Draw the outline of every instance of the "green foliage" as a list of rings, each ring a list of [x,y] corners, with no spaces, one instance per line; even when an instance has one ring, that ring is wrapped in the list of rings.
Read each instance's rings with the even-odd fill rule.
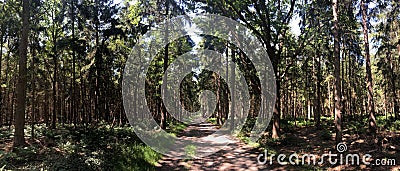
[[[187,124],[173,120],[174,121],[171,121],[168,123],[167,132],[172,134],[176,135],[182,132],[187,126]]]
[[[191,157],[195,157],[196,153],[196,151],[197,147],[193,145],[189,145],[185,147],[185,152],[186,156]]]
[[[286,110],[280,124],[284,134],[280,139],[262,138],[262,143],[280,144],[290,146],[304,143],[304,139],[299,138],[290,133],[299,129],[314,126],[316,121],[305,119],[309,106],[315,107],[318,103],[323,104],[321,114],[329,114],[335,100],[332,96],[335,78],[333,77],[331,3],[327,1],[252,1],[248,0],[236,1],[207,0],[169,1],[170,6],[151,0],[123,1],[124,5],[116,5],[113,1],[101,0],[89,1],[67,0],[32,1],[31,8],[32,12],[29,36],[27,100],[26,122],[51,122],[46,119],[55,119],[58,129],[47,129],[42,123],[35,126],[35,140],[30,147],[16,149],[12,152],[0,151],[0,169],[28,169],[37,170],[36,166],[51,170],[153,170],[157,161],[161,156],[141,142],[130,127],[115,128],[108,124],[115,121],[125,125],[127,119],[118,112],[123,110],[121,99],[122,76],[127,58],[139,38],[158,22],[173,16],[198,10],[228,17],[240,22],[252,31],[267,49],[279,81],[281,109]],[[368,119],[363,113],[367,94],[365,83],[364,53],[361,46],[360,25],[354,10],[358,8],[356,1],[339,4],[340,48],[341,82],[343,90],[343,113],[346,120],[343,124],[344,129],[351,134],[367,134]],[[377,51],[372,62],[374,77],[374,96],[377,114],[389,111],[398,103],[399,77],[398,35],[399,30],[399,1],[376,1],[376,7],[370,7],[371,20],[376,20],[376,25],[371,28],[372,46]],[[15,109],[15,84],[18,79],[18,49],[21,25],[21,2],[17,0],[2,0],[0,4],[0,36],[1,41],[0,84],[0,100],[0,125],[14,123],[7,116]],[[146,99],[155,118],[160,120],[161,86],[165,63],[168,67],[179,56],[192,50],[195,46],[191,37],[185,36],[170,43],[168,49],[168,54],[163,54],[167,49],[162,49],[151,63],[146,80]],[[199,73],[192,72],[185,77],[181,85],[179,96],[184,108],[190,111],[196,111],[200,108],[199,95],[203,89],[211,90],[219,95],[220,101],[218,109],[228,108],[230,96],[225,80],[209,70]],[[237,62],[238,67],[246,78],[253,102],[250,111],[256,113],[260,104],[257,93],[259,84],[247,58],[243,57],[243,62]],[[226,41],[204,36],[200,47],[222,53],[239,50]],[[393,114],[375,116],[381,131],[400,131],[400,120],[394,121]],[[332,140],[333,117],[321,116],[321,124],[324,129],[317,134],[323,140]],[[249,117],[238,136],[249,144],[248,136],[256,121],[256,117]],[[169,120],[167,130],[170,134],[176,136],[186,128],[186,124]],[[11,139],[13,130],[0,128],[0,139]],[[291,32],[292,23],[297,19],[293,16],[299,16],[299,33]],[[187,152],[192,155],[195,147],[187,146]],[[208,122],[217,124],[218,118],[210,118]],[[30,136],[31,128],[27,127],[24,134]],[[320,96],[316,92],[317,86],[321,86]],[[240,59],[238,54],[231,59]],[[314,101],[318,95],[321,101]],[[51,117],[53,107],[56,113]],[[77,122],[74,126],[69,124]]]
[[[153,150],[149,147],[141,144],[130,144],[128,145],[114,145],[110,150],[104,157],[108,161],[103,164],[101,168],[108,170],[155,170],[154,166],[161,157],[161,155]]]
[[[400,129],[400,120],[398,120],[394,122],[392,126],[391,128],[390,126],[390,131],[399,131]]]
[[[364,119],[360,121],[355,120],[357,121],[351,121],[347,122],[347,128],[349,129],[350,133],[355,134],[363,134],[367,132],[367,127],[366,123],[368,123],[367,120],[368,119]]]
[[[8,137],[12,136],[12,133],[10,129],[7,129],[3,127],[4,128],[0,128],[0,139],[8,138]]]
[[[255,124],[257,120],[257,118],[250,117],[249,116],[246,120],[242,129],[240,132],[240,134],[244,135],[248,135],[252,129]]]
[[[332,132],[330,130],[324,129],[322,130],[324,131],[319,132],[318,134],[319,138],[320,136],[322,140],[328,141],[332,140]]]
[[[217,124],[217,118],[208,118],[207,121],[208,122],[215,125]]]
[[[43,169],[48,170],[155,170],[155,166],[162,155],[156,152],[146,145],[141,142],[136,135],[131,127],[121,127],[113,128],[108,125],[104,125],[97,128],[86,128],[75,127],[71,125],[66,125],[65,129],[61,127],[57,130],[50,130],[43,126],[38,126],[37,130],[40,143],[31,145],[30,147],[18,148],[11,152],[6,152],[0,151],[0,165],[5,167],[5,169],[16,169],[21,168],[37,170]],[[42,145],[49,144],[44,147]]]

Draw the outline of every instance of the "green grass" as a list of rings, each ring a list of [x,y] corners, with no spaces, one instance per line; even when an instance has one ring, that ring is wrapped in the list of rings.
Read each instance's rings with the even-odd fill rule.
[[[11,152],[0,151],[0,168],[4,166],[5,169],[17,170],[21,169],[32,170],[124,170],[155,170],[157,162],[162,156],[140,141],[131,127],[124,127],[112,128],[107,125],[102,126],[98,128],[75,128],[72,126],[61,127],[56,130],[47,129],[44,125],[39,125],[36,129],[36,133],[37,140],[33,142],[30,146],[22,148],[18,148]]]
[[[181,132],[186,129],[187,125],[187,124],[181,122],[175,121],[171,121],[168,123],[167,132],[174,135],[175,135],[175,136]]]
[[[376,120],[378,127],[382,128],[380,129],[385,129],[391,131],[399,131],[400,129],[400,120],[393,121],[393,119],[391,119],[395,116],[392,114],[391,114],[387,116],[381,115],[376,116]]]
[[[207,121],[208,122],[215,125],[217,124],[217,118],[208,118]]]

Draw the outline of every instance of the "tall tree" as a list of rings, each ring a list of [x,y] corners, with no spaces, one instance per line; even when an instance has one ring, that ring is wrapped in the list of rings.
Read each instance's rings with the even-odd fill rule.
[[[338,0],[332,0],[333,18],[333,23],[334,49],[334,55],[333,53],[334,61],[334,71],[335,83],[334,87],[335,105],[335,120],[336,132],[336,136],[335,138],[337,143],[342,141],[342,123],[341,110],[342,106],[341,101],[342,96],[341,92],[341,88],[340,67],[340,50],[339,37],[339,33],[338,14],[339,16],[338,7]]]
[[[160,108],[161,114],[161,120],[160,127],[164,129],[166,128],[167,112],[164,105],[160,105],[161,109]],[[168,68],[169,52],[169,45],[168,43],[165,47],[163,62],[163,68],[164,72],[166,72]],[[165,3],[165,14],[168,20],[169,18],[169,0],[166,0]],[[168,40],[169,35],[169,31],[168,24],[166,25],[165,34],[165,40]],[[167,78],[167,76],[165,73],[163,78],[165,82]],[[160,103],[164,104],[161,102],[160,102]],[[165,91],[164,89],[163,91]]]
[[[4,21],[0,21],[0,33],[1,31],[0,40],[0,81],[1,79],[0,84],[0,126],[2,126],[3,122],[3,97],[2,99],[3,93],[3,79],[2,70],[3,52],[3,43],[4,45],[3,37],[5,37],[5,32]],[[0,2],[2,10],[4,11],[5,2]],[[3,17],[4,17],[4,13],[1,13],[0,16]]]
[[[19,70],[18,81],[16,89],[17,96],[17,100],[15,116],[15,124],[14,147],[22,146],[25,144],[24,131],[25,118],[26,98],[27,71],[27,51],[28,43],[29,21],[30,16],[29,11],[29,0],[23,0],[22,3],[23,8],[22,13],[22,20],[23,26],[21,32],[21,37],[19,47]]]
[[[369,126],[370,132],[376,133],[375,107],[373,95],[373,85],[372,81],[371,64],[369,46],[368,30],[367,21],[367,16],[368,2],[365,1],[367,0],[361,0],[362,23],[363,28],[365,52],[366,64],[366,76],[367,90],[368,104],[369,122]]]
[[[53,73],[53,105],[52,122],[52,126],[51,124],[52,129],[56,129],[57,118],[61,113],[60,99],[59,84],[59,62],[58,58],[59,58],[57,50],[57,43],[59,35],[60,28],[59,27],[59,19],[60,21],[59,11],[58,6],[59,8],[59,2],[58,0],[54,0],[49,2],[48,7],[50,11],[51,15],[50,16],[51,28],[50,32],[51,36],[51,45],[52,43],[51,51],[51,55],[53,59],[54,66]]]

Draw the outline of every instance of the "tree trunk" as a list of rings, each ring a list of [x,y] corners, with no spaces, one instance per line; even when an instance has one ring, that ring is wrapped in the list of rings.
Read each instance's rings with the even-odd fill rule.
[[[366,62],[366,74],[367,88],[368,104],[369,122],[369,126],[370,132],[375,134],[376,132],[376,128],[375,109],[373,95],[372,75],[371,70],[371,63],[370,58],[368,34],[367,19],[367,13],[368,3],[365,2],[365,0],[361,0],[362,20],[364,39]]]
[[[161,116],[161,120],[160,127],[163,129],[167,128],[166,127],[167,111],[164,106],[162,101],[163,97],[162,98],[160,101],[160,105],[161,109],[160,108]],[[168,43],[165,47],[164,59],[163,68],[164,74],[166,71],[168,67],[169,49],[169,45]],[[166,18],[169,19],[169,0],[167,0],[165,1],[166,13]],[[164,36],[165,36],[165,40],[168,40],[169,34],[169,29],[167,24],[166,27],[166,32]],[[163,78],[165,82],[163,82],[164,85],[166,82],[167,77],[165,73],[164,76]],[[165,90],[164,91],[165,93]]]
[[[100,43],[100,34],[99,36],[100,23],[99,18],[96,16],[100,15],[99,13],[99,9],[98,5],[99,1],[95,1],[95,11],[96,15],[95,20],[95,46],[96,50],[95,59],[96,75],[95,82],[95,90],[94,99],[95,97],[94,104],[94,112],[95,122],[97,122],[101,119],[101,115],[100,112],[103,111],[101,108],[103,104],[101,101],[102,92],[101,91],[103,87],[101,87],[102,85],[102,63],[103,63],[102,59]]]
[[[27,49],[28,43],[29,21],[29,0],[22,0],[23,5],[22,18],[23,22],[22,25],[23,25],[21,34],[21,38],[19,46],[19,57],[20,55],[19,64],[19,72],[18,83],[16,88],[17,98],[17,104],[15,116],[15,124],[14,147],[22,146],[25,145],[24,130],[25,119],[26,97],[27,70],[26,65],[27,67]]]
[[[3,112],[4,114],[3,109],[3,88],[2,86],[3,82],[2,75],[3,77],[2,72],[2,68],[3,52],[3,40],[4,34],[3,29],[1,30],[2,34],[0,38],[0,81],[1,79],[0,84],[0,128],[3,124]]]
[[[318,58],[317,65],[317,84],[316,88],[317,90],[316,107],[317,112],[316,110],[314,117],[315,117],[316,127],[319,128],[320,128],[320,119],[322,111],[321,102],[321,95],[322,97],[321,88],[322,77],[321,70],[321,55],[317,53]]]
[[[217,115],[217,121],[219,125],[221,125],[223,124],[222,121],[223,114],[228,113],[229,109],[229,98],[227,96],[223,96],[225,103],[223,105],[222,112]],[[228,83],[230,78],[229,77],[229,71],[230,71],[228,63],[229,63],[229,43],[227,43],[225,49],[226,65],[226,73],[225,73],[227,81],[226,79],[227,84]],[[228,93],[229,89],[225,89],[227,95]]]
[[[388,49],[387,56],[387,58],[389,58],[390,67],[391,79],[391,91],[393,95],[393,107],[394,111],[393,111],[395,116],[394,116],[396,121],[399,117],[400,113],[398,100],[396,90],[396,81],[393,64],[393,60],[390,53],[390,49]]]
[[[36,110],[39,97],[37,96],[36,89],[36,85],[35,74],[31,74],[31,80],[32,98],[31,107],[31,137],[32,141],[35,137],[35,127],[37,114],[36,113],[40,110]],[[32,55],[31,67],[33,68],[33,73],[37,73],[37,67],[35,62],[36,58],[36,55],[35,48],[30,48]],[[35,36],[36,35],[32,36],[35,37]]]
[[[333,30],[334,38],[334,75],[335,79],[334,86],[335,106],[335,120],[336,132],[336,136],[335,138],[337,143],[341,142],[342,140],[342,125],[341,108],[342,108],[341,103],[342,93],[341,95],[341,90],[340,69],[340,49],[339,38],[338,11],[338,0],[332,0],[333,14],[333,18],[334,26]]]
[[[76,125],[77,121],[76,110],[75,101],[76,103],[75,95],[76,97],[76,90],[75,86],[76,76],[75,70],[76,71],[75,65],[76,67],[76,53],[75,48],[72,48],[73,57],[72,62],[72,76],[73,74],[71,85],[72,92],[71,99],[71,109],[72,107],[71,113],[74,125]],[[70,1],[72,2],[71,6],[71,10],[72,28],[72,37],[74,41],[74,45],[75,44],[77,43],[75,39],[75,10],[74,1]]]
[[[12,117],[12,113],[15,111],[11,108],[10,107],[10,92],[12,88],[11,87],[13,86],[11,86],[9,78],[10,78],[10,74],[5,74],[6,85],[10,85],[10,86],[6,88],[4,98],[3,98],[6,103],[4,111],[7,111],[4,113],[8,113],[9,114],[5,116],[4,121],[7,125],[11,124]],[[5,73],[9,73],[10,71],[10,55],[11,51],[8,51],[5,61],[6,61],[6,64]],[[7,46],[10,47],[10,38],[8,38],[7,41]],[[12,95],[14,93],[13,91]]]
[[[53,104],[52,123],[52,129],[56,129],[56,128],[57,117],[59,113],[59,109],[58,92],[58,58],[56,52],[56,41],[57,41],[55,37],[56,35],[55,31],[53,30],[53,46],[54,46],[52,50],[53,52],[52,51],[54,65],[53,84]],[[55,20],[54,16],[51,17],[53,17],[53,21]],[[56,26],[52,26],[54,27]],[[54,29],[56,28],[52,28]]]
[[[233,63],[231,66],[231,77],[230,79],[231,85],[230,85],[232,90],[235,90],[235,85],[236,87],[235,80],[235,74],[236,56],[236,49],[232,49],[231,54],[232,52],[231,56]],[[234,127],[235,121],[235,113],[236,115],[235,106],[235,91],[232,91],[231,94],[231,106],[230,113],[232,114],[231,123],[231,128],[230,128],[233,133],[235,127],[235,125]]]
[[[387,58],[386,62],[389,62],[390,68],[390,82],[391,82],[390,86],[390,90],[393,95],[393,105],[394,119],[397,120],[398,120],[400,113],[398,100],[396,90],[396,85],[397,79],[396,81],[394,70],[395,70],[394,65],[394,60],[392,57],[391,50],[392,49],[388,47],[386,53],[386,58]],[[389,31],[389,29],[386,29],[386,33],[384,33],[388,36],[390,36]],[[390,40],[391,39],[390,37],[386,40]],[[399,56],[400,54],[400,48],[399,50]],[[399,59],[400,61],[400,56]]]
[[[280,80],[278,79],[276,80],[277,92],[276,103],[275,103],[273,115],[272,135],[272,138],[275,139],[279,138],[280,134],[280,111],[279,113],[280,105],[280,94],[279,90],[280,84]],[[279,78],[278,76],[277,78]]]

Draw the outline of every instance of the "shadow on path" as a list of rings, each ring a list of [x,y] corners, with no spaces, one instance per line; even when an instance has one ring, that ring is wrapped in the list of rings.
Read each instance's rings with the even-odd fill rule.
[[[224,170],[258,170],[263,169],[263,165],[257,163],[257,157],[259,153],[256,148],[255,150],[250,146],[242,142],[238,138],[232,137],[228,138],[232,141],[229,145],[224,147],[219,151],[215,153],[205,157],[197,159],[182,159],[166,156],[165,156],[158,162],[159,164],[157,170]],[[201,124],[190,125],[180,134],[178,136],[183,139],[190,139],[195,141],[197,140],[201,141],[205,137],[217,131],[218,126],[207,123],[199,123]],[[215,143],[218,144],[217,139]]]

